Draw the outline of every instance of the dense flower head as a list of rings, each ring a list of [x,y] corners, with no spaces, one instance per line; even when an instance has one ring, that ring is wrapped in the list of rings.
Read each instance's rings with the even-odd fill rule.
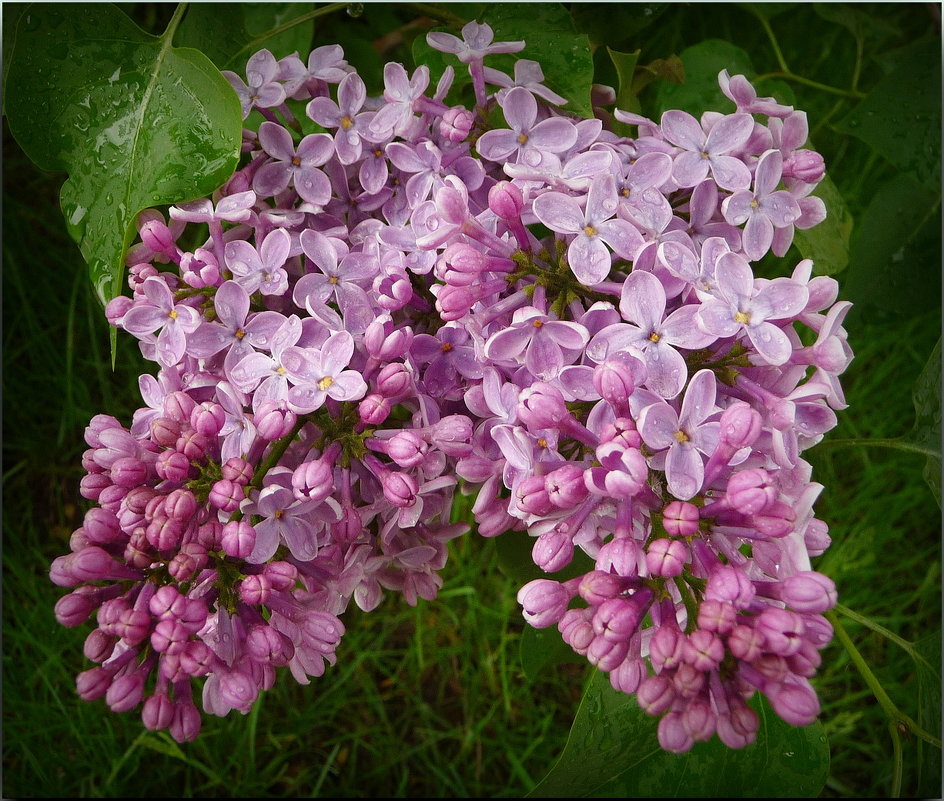
[[[476,105],[446,107],[451,70],[430,93],[428,69],[386,65],[383,97],[370,98],[337,46],[278,61],[266,50],[250,58],[246,80],[229,74],[246,116],[258,109],[267,120],[246,136],[241,168],[212,198],[196,201],[141,215],[139,242],[128,253],[130,296],[111,301],[108,320],[133,335],[160,372],[140,378],[144,402],[129,428],[102,414],[88,425],[81,492],[95,505],[49,572],[55,584],[73,589],[55,607],[62,625],[97,622],[85,653],[97,666],[78,676],[79,694],[122,712],[140,706],[144,725],[187,741],[200,732],[195,685],[207,714],[246,713],[284,667],[302,684],[335,663],[349,603],[371,611],[393,590],[413,604],[436,597],[449,542],[468,528],[448,522],[459,479],[480,491],[473,509],[480,534],[533,538],[533,561],[550,575],[578,560],[586,570],[568,582],[542,577],[519,590],[525,620],[538,627],[557,626],[566,642],[660,720],[659,743],[677,753],[715,735],[732,748],[752,742],[759,723],[746,701],[759,690],[789,723],[808,724],[819,711],[811,679],[831,632],[822,614],[836,602],[836,587],[810,565],[829,540],[812,507],[820,489],[801,453],[823,437],[845,405],[838,379],[852,359],[834,283],[803,261],[787,276],[762,276],[753,265],[769,251],[784,253],[794,232],[823,218],[811,192],[824,169],[805,143],[805,115],[757,95],[743,76],[720,75],[721,90],[738,106],[731,114],[666,111],[658,123],[617,109],[615,117],[640,129],[635,140],[563,112],[535,62],[520,61],[513,80],[482,65],[489,54],[518,52],[524,43],[494,43],[491,27],[470,22],[460,37],[430,33],[430,45],[469,65]],[[289,107],[294,101],[326,132],[304,135]]]

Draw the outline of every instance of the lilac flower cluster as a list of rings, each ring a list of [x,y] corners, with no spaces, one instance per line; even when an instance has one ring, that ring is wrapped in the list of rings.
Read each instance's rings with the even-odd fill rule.
[[[820,491],[800,453],[829,431],[845,404],[838,378],[851,360],[836,283],[802,260],[788,277],[755,276],[752,261],[788,251],[794,232],[823,220],[825,207],[811,192],[825,173],[821,156],[805,148],[806,115],[758,95],[743,76],[719,76],[735,113],[667,111],[658,122],[616,110],[615,119],[638,128],[637,138],[616,135],[599,118],[581,119],[564,112],[536,62],[518,60],[513,78],[483,64],[488,54],[519,52],[523,42],[494,43],[490,27],[470,22],[459,37],[430,33],[429,44],[468,65],[475,100],[469,106],[446,104],[455,73],[449,67],[432,93],[428,69],[386,65],[384,96],[372,99],[336,45],[279,61],[266,50],[250,58],[245,79],[227,72],[248,118],[265,120],[244,134],[242,167],[214,197],[140,215],[140,241],[128,253],[130,296],[113,299],[106,313],[160,370],[139,380],[144,401],[129,429],[101,414],[87,428],[82,495],[96,503],[51,571],[53,582],[73,589],[55,607],[59,622],[72,627],[97,614],[84,651],[97,666],[78,676],[79,694],[124,712],[141,704],[144,725],[187,741],[200,731],[192,680],[203,678],[202,707],[209,714],[246,713],[283,665],[303,684],[334,662],[348,604],[375,609],[385,589],[400,591],[411,604],[436,596],[448,541],[468,529],[449,520],[457,480],[479,491],[473,510],[480,534],[534,537],[533,561],[550,574],[581,558],[588,568],[578,579],[531,581],[517,595],[529,624],[558,627],[564,640],[660,720],[659,740],[668,751],[683,751],[715,734],[733,748],[753,741],[759,721],[745,701],[759,689],[786,721],[803,726],[819,713],[811,681],[832,631],[822,614],[836,602],[835,587],[809,564],[830,542],[811,508]],[[496,107],[508,127],[488,128]]]

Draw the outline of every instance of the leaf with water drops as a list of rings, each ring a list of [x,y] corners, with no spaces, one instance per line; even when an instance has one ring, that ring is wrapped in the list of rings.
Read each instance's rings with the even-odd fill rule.
[[[144,33],[115,6],[103,4],[34,4],[21,15],[15,35],[7,82],[6,109],[11,131],[29,157],[42,168],[70,173],[61,191],[61,206],[69,231],[86,260],[95,289],[103,303],[121,292],[124,254],[134,235],[134,220],[141,210],[161,204],[183,202],[207,195],[225,182],[237,165],[241,135],[241,110],[234,90],[201,52],[170,46],[178,16],[161,38]]]
[[[761,718],[756,743],[741,750],[728,749],[715,737],[707,743],[697,743],[687,754],[671,754],[659,748],[656,737],[658,719],[645,714],[631,697],[611,689],[607,675],[597,671],[586,690],[561,758],[529,795],[533,797],[640,797],[644,798],[753,797],[814,797],[822,790],[829,771],[829,747],[820,722],[801,728],[790,726],[777,717],[763,700],[757,697],[750,703]]]

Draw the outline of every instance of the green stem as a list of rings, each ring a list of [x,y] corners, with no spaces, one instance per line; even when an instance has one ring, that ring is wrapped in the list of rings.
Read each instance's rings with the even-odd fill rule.
[[[756,14],[767,34],[775,53],[775,56],[783,72],[788,73],[790,72],[775,35],[767,19],[760,14]]]
[[[451,27],[461,29],[468,21],[438,6],[424,3],[406,3],[405,6],[414,11],[419,15],[430,17],[438,20]]]
[[[843,627],[835,611],[828,611],[826,616],[832,625],[838,638],[862,676],[864,680],[878,702],[890,719],[893,726],[897,728],[899,724],[905,725],[906,729],[922,739],[940,749],[941,745],[941,739],[925,731],[911,718],[898,710],[853,643],[848,634]]]
[[[817,445],[821,449],[831,447],[865,446],[872,447],[883,447],[921,454],[929,457],[940,455],[936,450],[907,441],[900,438],[846,438],[825,440]]]
[[[914,649],[913,644],[905,640],[893,632],[865,616],[841,604],[835,605],[835,611],[863,625],[894,643],[904,650],[912,659],[919,660],[927,664],[926,660],[917,652]]]
[[[759,76],[754,79],[755,83],[771,78],[778,78],[792,81],[806,85],[824,92],[849,98],[862,99],[867,95],[856,90],[845,90],[823,84],[793,73],[788,70],[784,69],[785,70],[772,72]]]
[[[894,721],[889,721],[889,730],[893,746],[893,767],[892,784],[890,793],[890,797],[898,799],[901,795],[901,789],[903,769],[903,756],[900,736],[898,727]]]
[[[164,33],[161,38],[166,40],[168,43],[172,42],[174,34],[190,3],[179,3]]]

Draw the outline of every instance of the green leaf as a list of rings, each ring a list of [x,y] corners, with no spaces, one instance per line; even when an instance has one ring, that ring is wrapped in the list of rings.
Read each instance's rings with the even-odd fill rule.
[[[937,452],[927,458],[923,474],[939,506],[941,505],[941,453],[941,343],[939,339],[930,357],[914,385],[912,394],[916,415],[915,426],[908,439],[914,443]]]
[[[829,748],[820,723],[799,729],[785,723],[757,695],[751,703],[761,720],[756,742],[741,750],[728,749],[715,737],[707,743],[697,743],[688,754],[671,754],[660,749],[657,739],[657,719],[644,713],[632,698],[612,689],[605,673],[597,672],[588,685],[560,760],[528,796],[533,797],[605,797],[680,798],[717,797],[736,798],[813,797],[824,787],[829,768]]]
[[[487,22],[493,30],[495,41],[525,41],[526,48],[516,53],[486,56],[485,64],[512,76],[516,59],[528,59],[540,62],[545,78],[545,85],[568,100],[563,110],[585,117],[591,117],[590,90],[593,79],[593,66],[588,36],[575,32],[569,13],[558,3],[495,3],[484,6],[479,19]],[[467,68],[453,56],[430,48],[424,36],[419,36],[413,42],[413,56],[417,65],[424,64],[430,68],[432,84],[439,80],[446,66],[452,66],[457,74],[450,97],[456,97],[453,93],[470,83]],[[438,28],[443,31],[457,35],[458,31]]]
[[[102,4],[34,4],[21,16],[14,39],[6,109],[12,133],[30,158],[41,167],[70,173],[61,191],[61,206],[69,231],[86,260],[97,295],[104,302],[122,292],[123,257],[134,233],[133,223],[139,211],[160,204],[184,202],[209,194],[229,178],[237,165],[241,135],[241,111],[235,92],[202,52],[170,46],[176,19],[162,38],[145,34],[114,6]]]
[[[516,581],[519,587],[534,579],[547,578],[557,581],[566,581],[594,569],[594,562],[582,549],[576,548],[573,560],[567,567],[553,574],[546,573],[534,563],[531,554],[536,539],[521,531],[508,531],[496,538],[496,546],[499,566],[505,574]]]
[[[939,191],[941,180],[941,62],[940,39],[912,44],[905,60],[880,82],[836,127],[838,131],[852,135],[864,141],[896,167],[914,177],[929,190]]]
[[[587,664],[585,658],[575,653],[571,647],[564,642],[558,629],[554,627],[538,629],[526,624],[520,640],[520,654],[522,669],[527,679],[534,681],[543,678],[542,673],[548,668],[558,664],[571,663]]]
[[[572,3],[571,10],[574,26],[579,32],[588,34],[592,42],[612,46],[616,46],[625,42],[634,42],[638,39],[637,35],[658,20],[671,6],[667,3],[582,3]]]
[[[862,11],[849,4],[827,3],[817,3],[813,5],[814,10],[821,18],[846,27],[858,42],[863,43],[869,38],[873,38],[879,41],[901,34],[899,30],[883,20],[875,14]]]
[[[618,79],[618,86],[615,106],[619,109],[635,113],[639,113],[642,109],[633,87],[633,81],[639,56],[641,51],[639,49],[630,53],[622,53],[607,47],[607,52],[616,70]]]
[[[199,49],[221,69],[231,70],[243,76],[247,61],[258,50],[269,49],[278,60],[296,51],[305,62],[311,47],[315,22],[307,17],[314,8],[314,3],[256,2],[258,3],[219,4],[193,3],[175,35],[175,44]],[[266,34],[299,18],[304,21],[274,36]]]
[[[686,49],[679,54],[684,66],[685,81],[682,85],[663,81],[659,83],[656,98],[657,112],[654,119],[658,120],[663,112],[670,109],[678,109],[688,112],[698,119],[705,110],[733,111],[733,103],[722,93],[718,83],[718,74],[725,68],[731,75],[744,74],[749,78],[755,73],[747,52],[726,41],[717,39],[709,39]]]
[[[899,175],[877,188],[864,214],[859,217],[852,240],[848,276],[844,289],[844,296],[862,308],[870,307],[896,314],[913,314],[939,305],[941,280],[940,263],[939,195],[928,190],[906,175]]]
[[[937,631],[928,635],[915,643],[916,650],[922,658],[915,660],[918,682],[918,723],[926,732],[939,733],[941,729],[941,632]],[[918,797],[935,797],[940,790],[941,768],[941,750],[930,745],[919,738],[917,742],[918,758]]]
[[[827,218],[821,223],[808,230],[795,230],[795,241],[798,249],[804,258],[813,260],[815,269],[818,274],[832,275],[845,269],[849,262],[849,254],[850,240],[853,228],[853,220],[840,193],[828,174],[812,193],[823,200],[827,209]]]

